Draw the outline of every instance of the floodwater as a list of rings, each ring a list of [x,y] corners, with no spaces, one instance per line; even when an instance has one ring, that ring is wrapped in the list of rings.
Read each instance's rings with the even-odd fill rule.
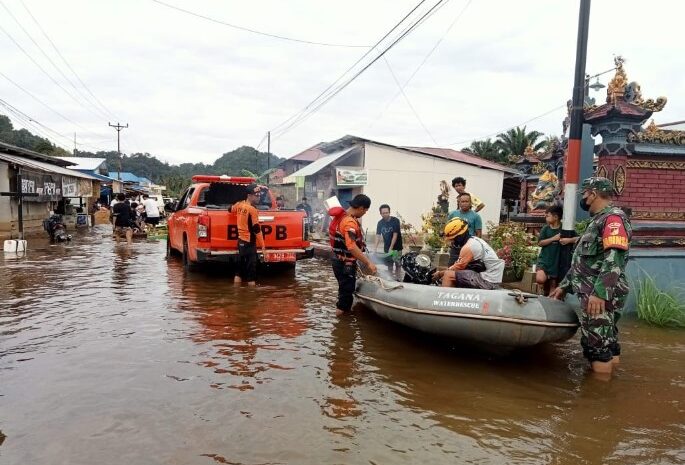
[[[595,379],[586,372],[576,338],[566,343],[499,358],[438,344],[384,321],[358,305],[353,315],[337,319],[333,314],[336,286],[326,261],[301,262],[295,271],[265,278],[257,289],[233,288],[230,275],[219,273],[186,274],[178,260],[164,260],[165,242],[137,242],[130,248],[112,243],[105,226],[77,236],[71,245],[52,245],[40,239],[31,239],[29,255],[19,260],[0,256],[0,464],[84,464],[460,464],[685,464],[685,332],[651,328],[628,318],[621,323],[624,353],[620,370],[610,383]]]

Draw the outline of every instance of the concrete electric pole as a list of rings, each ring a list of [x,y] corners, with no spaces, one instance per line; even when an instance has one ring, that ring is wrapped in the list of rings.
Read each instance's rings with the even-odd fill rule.
[[[119,165],[118,170],[118,179],[120,182],[121,178],[122,165],[121,161],[120,140],[120,133],[122,129],[128,128],[128,124],[127,122],[125,126],[121,125],[117,122],[117,124],[115,125],[108,123],[110,127],[112,127],[116,129],[117,133],[117,148]]]

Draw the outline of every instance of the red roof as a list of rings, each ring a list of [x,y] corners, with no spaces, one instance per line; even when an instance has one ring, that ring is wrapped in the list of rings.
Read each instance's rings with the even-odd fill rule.
[[[512,168],[479,157],[471,154],[447,148],[415,147],[400,147],[410,150],[424,153],[451,160],[458,161],[486,168],[494,169],[502,171],[510,171]]]
[[[288,159],[288,160],[313,162],[326,155],[328,155],[319,149],[325,143],[321,142],[299,153]]]
[[[590,111],[585,113],[585,121],[591,121],[596,120],[607,116],[611,114],[616,114],[628,116],[633,116],[647,119],[652,113],[652,112],[641,107],[624,101],[625,100],[617,100],[616,103],[608,103],[600,106]]]

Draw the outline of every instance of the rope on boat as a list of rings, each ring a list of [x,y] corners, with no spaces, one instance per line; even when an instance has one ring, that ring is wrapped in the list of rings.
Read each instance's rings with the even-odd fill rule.
[[[513,295],[517,303],[521,305],[527,303],[528,299],[527,297],[523,295],[522,291],[519,289],[513,289],[513,293],[508,294]]]
[[[367,281],[373,282],[379,285],[383,290],[390,291],[397,289],[403,288],[403,284],[398,284],[391,286],[386,285],[385,281],[383,281],[380,277],[372,275],[365,273],[359,264],[357,264],[357,268],[358,268],[363,279]]]

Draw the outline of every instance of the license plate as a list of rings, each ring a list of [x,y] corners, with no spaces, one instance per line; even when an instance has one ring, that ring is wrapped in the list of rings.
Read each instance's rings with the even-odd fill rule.
[[[296,262],[296,254],[293,252],[267,252],[264,256],[264,262]]]

